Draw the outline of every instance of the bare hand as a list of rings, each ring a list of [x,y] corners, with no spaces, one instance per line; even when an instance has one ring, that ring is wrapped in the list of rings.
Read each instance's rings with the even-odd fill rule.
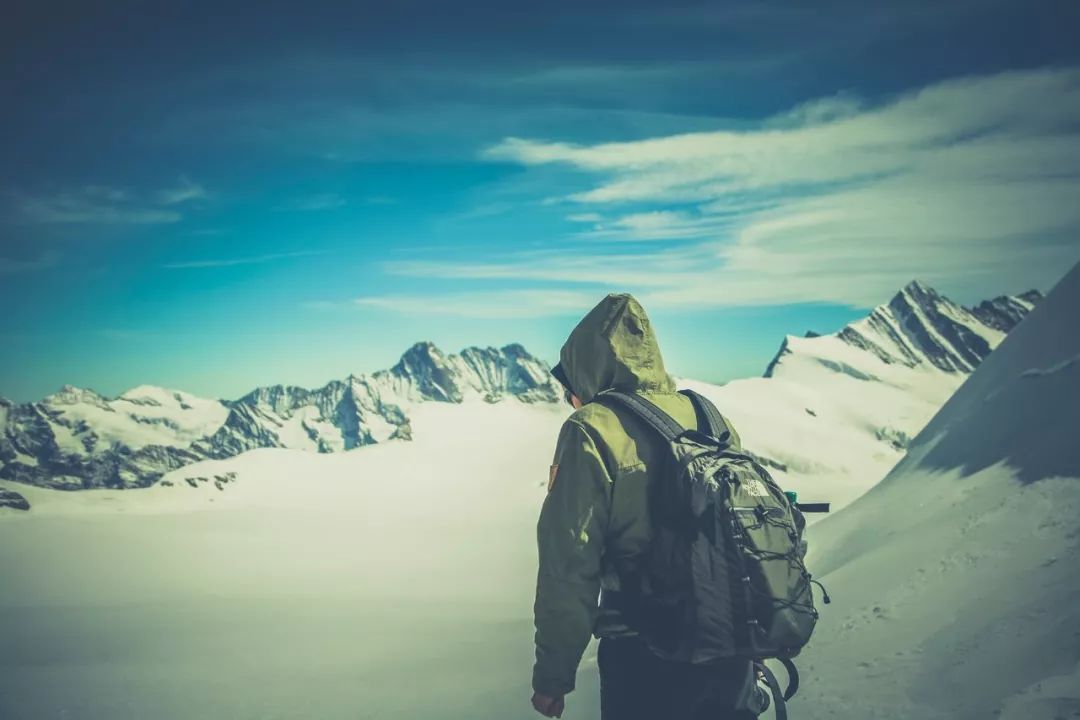
[[[534,693],[531,702],[535,710],[546,717],[560,718],[565,708],[564,696],[551,697],[538,693]]]

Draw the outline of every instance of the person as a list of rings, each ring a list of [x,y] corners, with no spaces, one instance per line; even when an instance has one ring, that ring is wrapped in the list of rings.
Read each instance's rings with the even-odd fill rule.
[[[551,373],[560,381],[574,410],[560,429],[537,526],[538,568],[534,608],[535,656],[532,678],[532,707],[546,717],[562,717],[566,696],[574,689],[578,665],[592,635],[599,638],[598,661],[602,720],[743,720],[757,717],[757,713],[736,707],[755,682],[750,659],[726,659],[707,664],[675,663],[657,658],[615,607],[619,584],[619,568],[627,568],[647,550],[650,536],[648,493],[653,484],[664,481],[662,453],[671,451],[646,426],[591,400],[607,388],[642,394],[686,428],[700,427],[692,401],[680,392],[665,367],[653,328],[641,304],[629,293],[610,293],[573,328]]]

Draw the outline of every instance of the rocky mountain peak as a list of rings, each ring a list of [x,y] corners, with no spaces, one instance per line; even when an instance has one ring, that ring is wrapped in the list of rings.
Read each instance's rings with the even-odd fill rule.
[[[501,347],[500,350],[507,358],[515,360],[520,359],[524,359],[535,360],[536,358],[528,353],[524,346],[519,343],[511,343]]]
[[[431,364],[440,362],[444,356],[443,352],[431,341],[417,341],[406,350],[402,355],[399,361],[399,365],[402,364],[426,363]]]
[[[1037,290],[1031,290],[1016,296],[1001,296],[982,302],[969,310],[981,321],[988,326],[1006,333],[1012,330],[1028,313],[1037,304],[1043,299],[1043,294]]]
[[[398,363],[391,369],[391,373],[411,382],[423,398],[460,403],[463,396],[443,353],[431,341],[420,341],[412,345],[402,356]]]
[[[914,279],[909,282],[897,293],[901,295],[905,294],[913,296],[917,296],[928,295],[937,296],[938,294],[935,289],[928,285],[917,279]]]
[[[970,374],[1011,329],[1030,311],[1041,294],[1033,290],[1021,296],[1005,296],[984,302],[975,308],[965,308],[917,279],[904,286],[887,304],[876,307],[866,318],[852,323],[836,333],[824,336],[826,343],[838,339],[856,349],[870,353],[886,364],[901,364],[909,367],[926,366],[948,373]],[[786,339],[765,371],[766,378],[775,375],[795,350],[795,343]],[[807,343],[820,342],[809,335],[797,343],[804,352],[814,352]]]

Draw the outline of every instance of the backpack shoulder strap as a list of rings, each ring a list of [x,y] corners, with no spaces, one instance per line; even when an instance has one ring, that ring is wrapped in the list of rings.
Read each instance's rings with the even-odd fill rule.
[[[698,419],[698,428],[719,439],[725,439],[725,433],[729,438],[731,435],[731,428],[715,406],[709,399],[697,392],[689,389],[684,389],[677,392],[690,398],[695,408]]]
[[[608,400],[627,409],[644,421],[668,441],[672,442],[677,437],[684,432],[684,428],[680,425],[669,415],[649,400],[635,393],[627,393],[611,390],[606,390],[597,394],[594,399],[606,404],[604,401]]]

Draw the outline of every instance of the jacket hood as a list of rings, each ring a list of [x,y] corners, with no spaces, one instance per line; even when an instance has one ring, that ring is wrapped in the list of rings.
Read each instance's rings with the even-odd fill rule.
[[[625,392],[646,391],[674,392],[677,387],[666,371],[651,323],[639,302],[629,293],[611,293],[599,302],[573,329],[560,351],[560,362],[551,372],[584,403],[589,403],[601,390],[614,389]]]

